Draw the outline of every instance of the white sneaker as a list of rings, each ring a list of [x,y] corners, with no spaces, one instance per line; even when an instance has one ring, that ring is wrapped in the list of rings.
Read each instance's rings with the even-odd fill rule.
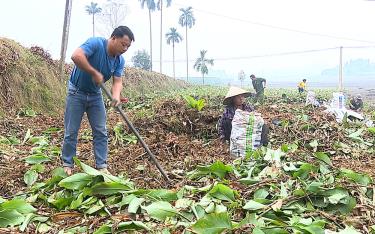
[[[73,175],[72,174],[72,168],[68,167],[64,167],[64,172],[69,176]]]
[[[103,168],[99,169],[96,169],[102,173],[106,174],[111,175],[111,174],[108,170],[107,168]]]

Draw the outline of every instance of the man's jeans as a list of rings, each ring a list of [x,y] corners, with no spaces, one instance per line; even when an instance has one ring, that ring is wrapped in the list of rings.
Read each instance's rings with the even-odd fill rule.
[[[63,167],[74,167],[73,158],[76,154],[77,137],[84,112],[86,112],[90,124],[92,129],[94,154],[96,162],[96,169],[107,168],[108,138],[106,124],[106,113],[101,92],[95,93],[88,93],[81,91],[71,83],[69,81],[66,101],[66,105],[64,121],[64,126],[65,130],[64,135],[64,139],[62,151]]]

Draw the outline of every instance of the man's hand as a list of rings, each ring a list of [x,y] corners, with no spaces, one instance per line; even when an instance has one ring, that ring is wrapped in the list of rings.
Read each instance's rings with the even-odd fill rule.
[[[121,104],[121,102],[117,99],[115,97],[111,103],[111,106],[114,107],[115,107]]]
[[[104,78],[102,74],[101,73],[97,71],[97,73],[96,71],[92,77],[94,81],[97,85],[99,85],[104,82]]]

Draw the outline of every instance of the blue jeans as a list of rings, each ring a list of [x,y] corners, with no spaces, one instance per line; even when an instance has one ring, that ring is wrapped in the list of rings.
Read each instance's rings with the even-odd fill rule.
[[[76,149],[78,132],[79,130],[84,112],[86,112],[92,130],[93,138],[93,145],[96,164],[96,169],[107,168],[108,138],[106,124],[106,113],[101,91],[97,93],[88,93],[81,91],[71,83],[69,82],[66,100],[66,105],[64,121],[64,140],[62,150],[62,154],[63,166],[72,168],[74,164],[73,157],[76,156]]]

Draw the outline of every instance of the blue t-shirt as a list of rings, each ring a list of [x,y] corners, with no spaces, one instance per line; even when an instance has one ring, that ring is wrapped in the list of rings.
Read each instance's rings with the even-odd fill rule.
[[[93,37],[88,39],[85,43],[80,46],[83,50],[90,64],[104,76],[104,82],[108,81],[112,76],[121,77],[123,73],[125,62],[124,58],[120,55],[115,57],[108,55],[107,50],[107,39],[99,37]],[[92,79],[92,76],[88,73],[75,66],[70,76],[70,80],[79,90],[90,93],[95,93],[100,91],[100,87],[96,85]]]

